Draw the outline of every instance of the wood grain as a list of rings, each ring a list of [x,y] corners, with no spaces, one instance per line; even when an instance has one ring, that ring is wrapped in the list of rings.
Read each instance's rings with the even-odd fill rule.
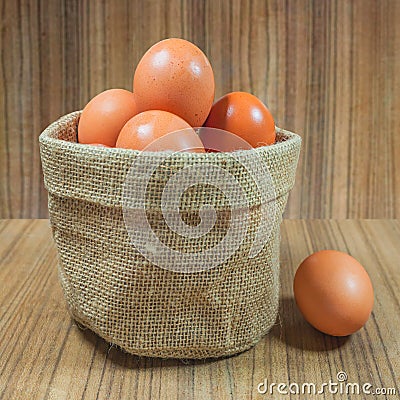
[[[338,371],[346,371],[349,382],[370,383],[374,387],[395,388],[400,394],[400,339],[398,333],[400,329],[400,279],[398,274],[400,229],[400,222],[393,220],[311,220],[285,220],[282,227],[281,275],[282,283],[279,319],[270,333],[253,348],[237,356],[225,359],[198,361],[165,360],[135,357],[119,351],[89,331],[80,328],[69,318],[58,281],[56,265],[57,259],[48,220],[2,220],[0,224],[0,280],[2,287],[0,294],[0,399],[129,399],[152,400],[163,399],[202,400],[279,398],[259,394],[256,386],[266,378],[270,382],[297,383],[312,382],[319,385],[332,379],[335,383]],[[304,321],[297,310],[292,297],[292,281],[296,267],[311,251],[332,248],[348,252],[354,256],[364,265],[371,277],[375,291],[374,311],[365,328],[348,338],[335,338],[318,333]],[[349,397],[325,393],[325,399],[340,399]],[[398,396],[378,396],[390,399]]]
[[[0,50],[0,217],[7,218],[47,217],[47,196],[43,186],[37,139],[41,130],[61,115],[83,107],[90,98],[101,91],[113,87],[131,88],[134,67],[147,48],[162,38],[177,36],[192,40],[206,52],[214,68],[217,87],[216,97],[232,90],[251,91],[267,103],[280,126],[300,133],[304,140],[296,184],[287,207],[286,218],[398,218],[400,214],[400,156],[400,112],[400,2],[396,0],[316,1],[300,0],[208,1],[186,0],[119,1],[23,0],[14,1],[2,0],[0,4],[1,25]]]

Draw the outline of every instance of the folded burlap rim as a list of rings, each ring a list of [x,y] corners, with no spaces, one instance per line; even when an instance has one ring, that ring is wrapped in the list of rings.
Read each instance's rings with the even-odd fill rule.
[[[105,148],[77,143],[77,128],[81,111],[77,111],[64,116],[47,127],[39,138],[44,169],[45,186],[50,193],[65,197],[83,200],[92,201],[105,206],[121,206],[121,188],[134,161],[140,153],[143,160],[148,157],[155,161],[161,156],[154,152],[141,152],[134,150],[115,148]],[[258,161],[264,162],[270,173],[274,184],[276,198],[285,194],[293,187],[301,138],[296,134],[283,129],[277,128],[277,140],[275,144],[250,150],[242,150],[236,151],[234,161],[228,153],[193,153],[185,152],[172,154],[168,160],[169,169],[164,176],[158,178],[167,180],[171,173],[187,165],[210,163],[229,170],[237,162],[253,160],[257,155]],[[252,188],[253,182],[240,182],[249,193],[249,207],[260,205],[260,198]],[[282,166],[282,160],[287,164]],[[219,204],[213,204],[217,209]],[[53,171],[47,175],[46,171]]]

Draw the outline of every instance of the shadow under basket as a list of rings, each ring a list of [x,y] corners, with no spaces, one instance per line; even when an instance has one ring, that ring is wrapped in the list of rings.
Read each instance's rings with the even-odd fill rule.
[[[76,143],[80,111],[63,116],[43,131],[39,138],[41,157],[46,189],[48,190],[50,222],[59,257],[59,276],[69,311],[74,319],[106,340],[135,355],[168,358],[186,358],[195,359],[226,356],[241,352],[253,346],[269,331],[276,319],[279,299],[279,256],[280,226],[289,191],[293,187],[301,143],[300,137],[293,133],[277,128],[277,142],[273,145],[250,150],[237,151],[233,153],[173,153],[146,183],[146,163],[157,161],[161,153],[142,153],[132,150],[98,147]],[[164,267],[155,264],[132,244],[132,237],[127,227],[123,204],[123,187],[129,173],[140,153],[142,165],[135,176],[135,181],[146,193],[146,213],[149,224],[162,242],[180,253],[199,252],[210,249],[223,239],[229,229],[232,216],[247,212],[247,228],[237,248],[219,265],[190,273],[174,270],[174,265],[168,268],[168,251],[163,259]],[[183,220],[194,226],[198,224],[201,201],[210,204],[216,212],[215,226],[202,238],[186,238],[170,229],[163,219],[163,214],[158,203],[166,183],[172,176],[183,168],[215,165],[233,176],[243,189],[248,202],[247,211],[228,200],[211,185],[202,185],[190,188],[180,208]],[[269,189],[255,184],[254,178],[243,165],[260,163],[269,171],[275,195],[264,205],[260,191]],[[249,253],[256,238],[261,232],[267,239],[255,257],[250,257]],[[269,224],[262,224],[268,214]]]

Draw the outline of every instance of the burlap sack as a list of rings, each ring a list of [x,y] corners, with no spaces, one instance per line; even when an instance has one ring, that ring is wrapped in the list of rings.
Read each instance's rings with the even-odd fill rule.
[[[300,136],[278,128],[276,144],[251,151],[234,152],[249,162],[257,154],[269,169],[275,189],[275,198],[268,201],[276,208],[276,215],[268,228],[272,233],[256,258],[247,257],[261,219],[259,189],[240,163],[232,162],[227,153],[196,154],[190,153],[175,154],[155,175],[150,184],[150,196],[146,196],[146,211],[151,226],[164,243],[182,252],[194,252],[214,246],[221,240],[229,227],[231,212],[242,212],[211,187],[206,186],[191,192],[182,204],[182,220],[195,226],[199,221],[199,204],[204,200],[216,209],[218,218],[213,230],[202,239],[184,238],[173,232],[164,224],[158,203],[158,194],[173,173],[188,165],[215,164],[233,174],[243,187],[249,201],[249,223],[246,235],[238,249],[221,265],[196,273],[181,273],[154,265],[133,246],[125,224],[122,205],[122,189],[128,173],[139,152],[121,149],[108,149],[75,143],[80,111],[66,115],[50,125],[40,136],[40,150],[45,183],[49,196],[49,213],[54,238],[59,256],[59,275],[69,310],[73,318],[108,341],[131,353],[146,356],[184,358],[200,358],[224,356],[240,352],[254,345],[274,324],[278,309],[279,287],[279,229],[288,194],[293,185],[301,143]],[[147,157],[158,158],[158,153],[147,153]],[[140,172],[137,178],[142,185]]]

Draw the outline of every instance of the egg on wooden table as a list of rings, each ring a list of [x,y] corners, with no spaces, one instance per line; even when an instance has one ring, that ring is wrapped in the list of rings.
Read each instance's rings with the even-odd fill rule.
[[[306,320],[313,326],[320,331],[333,336],[347,336],[357,331],[365,325],[372,311],[374,300],[374,293],[371,281],[367,272],[356,259],[345,253],[333,250],[324,250],[315,253],[306,258],[297,269],[294,280],[294,294],[297,305]]]

